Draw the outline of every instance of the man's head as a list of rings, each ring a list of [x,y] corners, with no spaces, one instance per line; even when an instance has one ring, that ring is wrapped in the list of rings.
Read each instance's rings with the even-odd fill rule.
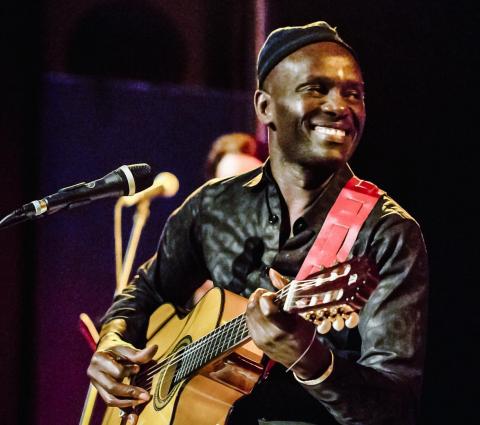
[[[298,164],[308,168],[320,166],[335,170],[350,158],[356,147],[363,131],[365,116],[363,77],[353,50],[339,37],[336,31],[323,21],[302,27],[290,27],[277,29],[269,36],[260,52],[257,69],[259,88],[255,95],[255,104],[259,120],[268,126],[271,159]]]
[[[285,27],[274,30],[268,37],[261,49],[258,56],[257,65],[257,72],[258,86],[261,90],[264,81],[269,72],[283,59],[292,53],[306,45],[324,41],[329,41],[337,43],[345,48],[355,56],[353,49],[346,43],[342,40],[334,28],[324,21],[319,21],[304,26],[290,27]]]

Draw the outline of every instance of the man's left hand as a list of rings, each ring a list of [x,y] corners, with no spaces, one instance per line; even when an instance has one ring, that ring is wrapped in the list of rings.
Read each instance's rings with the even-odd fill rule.
[[[270,358],[282,364],[288,368],[292,365],[305,353],[305,354],[292,370],[302,379],[311,379],[321,375],[330,363],[330,356],[329,349],[317,339],[311,342],[315,331],[314,326],[296,314],[287,314],[275,301],[275,294],[264,289],[258,289],[251,295],[247,306],[246,317],[250,335],[255,344]],[[273,271],[270,275],[274,287],[281,288],[285,283],[285,279]],[[305,352],[310,345],[310,348]]]

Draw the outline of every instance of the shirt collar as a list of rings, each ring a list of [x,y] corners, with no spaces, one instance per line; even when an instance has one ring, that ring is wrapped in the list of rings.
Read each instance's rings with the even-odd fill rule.
[[[273,177],[271,174],[270,165],[270,161],[268,157],[263,165],[258,169],[258,173],[251,179],[244,184],[243,187],[254,188],[258,187],[262,187],[266,184],[273,182]]]
[[[271,170],[270,161],[268,157],[262,166],[258,168],[258,173],[251,179],[244,184],[243,187],[253,188],[257,187],[261,187],[268,183],[273,183],[274,181]],[[333,176],[333,180],[340,180],[340,184],[345,184],[348,179],[354,175],[348,163],[338,170],[335,176]],[[329,186],[330,184],[333,182],[329,182]]]

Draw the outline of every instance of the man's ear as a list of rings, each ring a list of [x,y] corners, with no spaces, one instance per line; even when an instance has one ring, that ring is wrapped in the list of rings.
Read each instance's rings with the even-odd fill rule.
[[[254,96],[254,101],[256,113],[258,120],[263,124],[267,126],[273,125],[272,109],[271,100],[271,96],[268,92],[258,89],[257,89]]]

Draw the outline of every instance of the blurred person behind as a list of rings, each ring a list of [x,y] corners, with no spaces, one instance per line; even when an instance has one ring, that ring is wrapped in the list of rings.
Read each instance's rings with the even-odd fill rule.
[[[254,136],[247,133],[236,132],[234,133],[228,133],[221,136],[214,140],[206,160],[205,167],[205,174],[207,179],[216,178],[225,178],[244,173],[252,170],[262,165],[262,163],[258,156],[259,154],[258,144]]]

